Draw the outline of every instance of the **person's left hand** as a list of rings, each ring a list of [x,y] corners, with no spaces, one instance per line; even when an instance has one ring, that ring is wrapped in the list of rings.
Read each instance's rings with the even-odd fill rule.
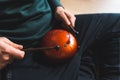
[[[58,20],[62,21],[62,24],[66,25],[64,26],[69,26],[74,27],[75,26],[75,22],[76,18],[73,14],[67,11],[62,7],[61,8],[60,6],[56,8],[55,14],[55,18]]]

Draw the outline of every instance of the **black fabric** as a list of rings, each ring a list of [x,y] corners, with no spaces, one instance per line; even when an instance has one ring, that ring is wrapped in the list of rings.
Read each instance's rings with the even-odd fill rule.
[[[120,51],[119,53],[120,47],[119,49],[120,39],[120,34],[119,36],[120,28],[120,14],[85,14],[83,15],[76,15],[77,20],[76,21],[76,25],[75,29],[80,32],[79,33],[76,37],[78,41],[78,43],[80,47],[73,58],[66,62],[62,64],[55,64],[46,59],[45,58],[43,55],[38,54],[34,54],[34,52],[28,52],[23,60],[15,60],[15,62],[7,67],[6,70],[6,74],[4,80],[97,80],[98,77],[98,80],[119,80],[120,78],[120,64],[119,60],[120,56],[119,57]],[[98,73],[96,78],[96,75],[96,67],[99,74]]]
[[[120,80],[120,46],[120,14],[93,14],[91,15],[82,15],[77,18],[76,27],[77,25],[76,29],[80,32],[78,39],[79,43],[81,47],[80,46],[81,51],[80,49],[81,60],[79,74],[79,80]]]

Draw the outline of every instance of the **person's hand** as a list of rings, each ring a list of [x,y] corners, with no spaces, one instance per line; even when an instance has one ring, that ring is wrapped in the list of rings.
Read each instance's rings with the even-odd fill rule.
[[[8,39],[4,37],[0,37],[0,69],[3,69],[7,64],[11,63],[14,58],[21,59],[24,57],[25,52],[21,50],[23,47],[22,45],[17,45],[19,44],[14,43]]]
[[[75,26],[75,22],[76,18],[74,15],[67,11],[62,7],[57,7],[55,13],[55,18],[61,21],[62,21],[62,22],[65,26],[69,26],[74,27]]]

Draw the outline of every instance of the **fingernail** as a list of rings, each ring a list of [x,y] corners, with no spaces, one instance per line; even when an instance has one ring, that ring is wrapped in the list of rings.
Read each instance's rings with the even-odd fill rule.
[[[23,50],[20,55],[19,59],[23,59],[25,54],[25,52]]]

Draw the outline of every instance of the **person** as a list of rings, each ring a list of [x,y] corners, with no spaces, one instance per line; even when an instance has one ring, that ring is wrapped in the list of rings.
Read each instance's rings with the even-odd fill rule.
[[[120,22],[120,14],[115,13],[91,14],[73,15],[65,10],[61,5],[59,0],[31,0],[27,2],[23,1],[19,1],[13,0],[9,1],[5,0],[7,1],[1,1],[1,9],[3,13],[4,11],[4,15],[1,15],[1,26],[0,33],[2,37],[1,36],[0,44],[4,44],[0,46],[1,54],[1,62],[3,62],[3,67],[1,67],[1,69],[3,80],[118,80],[120,79],[120,75],[119,46],[120,40],[119,42]],[[71,25],[74,27],[75,25],[75,30],[79,31],[79,34],[76,35],[76,38],[80,47],[70,61],[67,62],[61,65],[55,65],[48,62],[50,61],[45,61],[43,56],[38,54],[33,54],[36,52],[29,52],[29,50],[26,54],[22,49],[32,47],[37,47],[38,45],[39,39],[47,32],[52,29],[50,24],[53,19],[51,18],[53,13],[53,15],[57,16],[53,18],[57,18],[61,23],[61,19],[63,24],[67,26]],[[12,60],[13,58],[14,56],[14,60]],[[12,63],[10,62],[13,61]]]
[[[43,78],[43,80],[50,79],[55,80],[53,79],[51,74],[51,77],[47,77],[48,73],[49,75],[50,69],[47,74],[45,73],[44,75],[44,71],[47,67],[42,68],[42,65],[35,63],[36,62],[32,60],[32,53],[29,54],[29,52],[25,52],[21,49],[32,47],[35,47],[38,43],[41,37],[47,32],[53,28],[52,23],[54,19],[55,18],[61,21],[67,26],[69,25],[74,26],[75,16],[64,9],[59,0],[29,0],[25,1],[19,0],[4,0],[0,1],[0,37],[0,62],[1,76],[3,79],[4,80],[28,80],[39,80]],[[32,67],[40,67],[37,69]],[[27,69],[24,67],[28,67]],[[18,72],[21,71],[22,73]]]

